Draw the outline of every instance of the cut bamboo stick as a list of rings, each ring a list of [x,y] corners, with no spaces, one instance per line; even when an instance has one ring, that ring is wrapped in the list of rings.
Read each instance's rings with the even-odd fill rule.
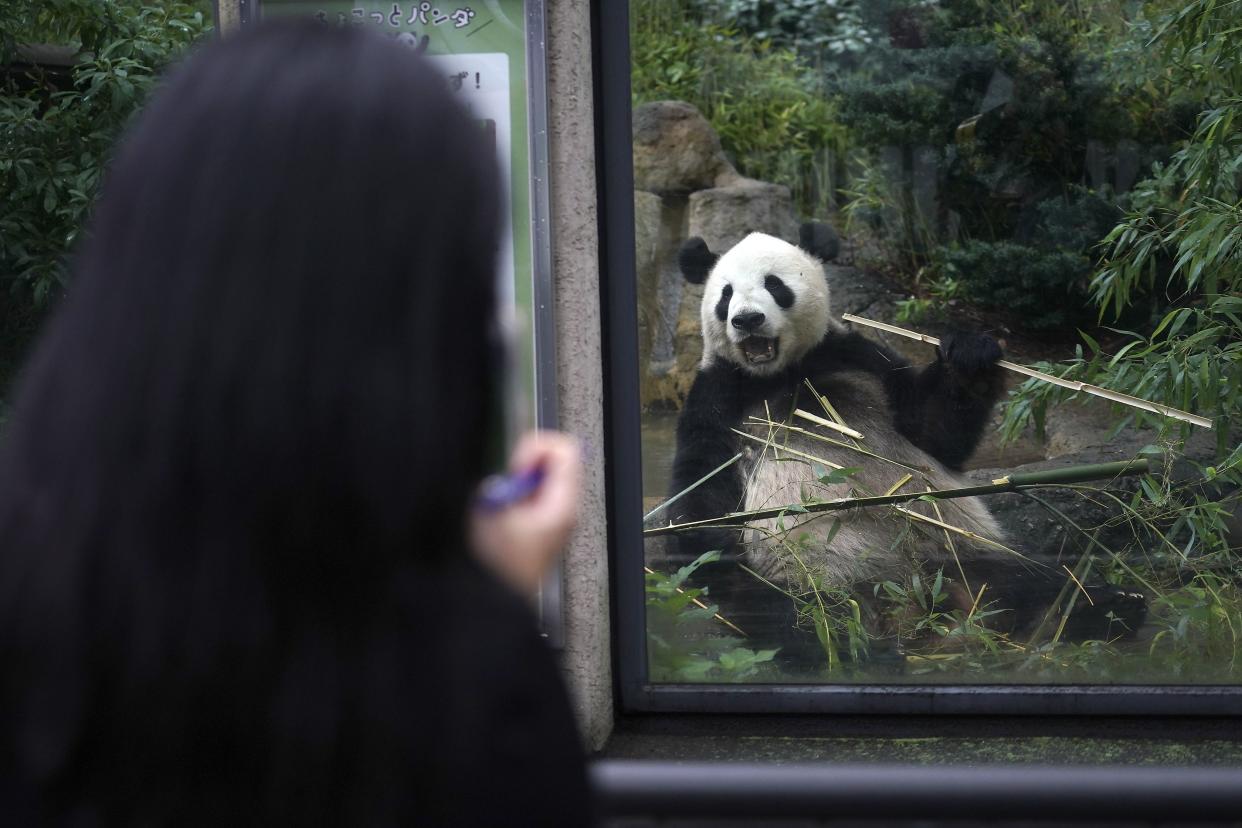
[[[806,429],[782,423],[751,417],[749,422],[742,424],[746,426],[769,428],[769,433],[775,428],[801,435],[883,461],[903,468],[921,472],[926,470],[895,461],[857,446],[833,439]]]
[[[795,409],[793,413],[796,416],[814,423],[840,432],[856,439],[864,439],[864,435],[857,431],[848,427],[817,416],[801,409]]]
[[[783,453],[822,465],[829,468],[840,470],[846,467],[808,453],[789,448],[775,442],[748,434],[737,429],[729,429],[734,433],[746,439],[772,448],[776,456],[775,459],[781,459],[778,454]]]
[[[1213,427],[1210,419],[1161,404],[1079,381],[1064,379],[1001,359],[997,364],[1006,369],[1038,380],[1119,403],[1183,421],[1209,430]],[[885,323],[870,320],[850,314],[843,314],[844,320],[934,345],[940,345],[940,339]]]

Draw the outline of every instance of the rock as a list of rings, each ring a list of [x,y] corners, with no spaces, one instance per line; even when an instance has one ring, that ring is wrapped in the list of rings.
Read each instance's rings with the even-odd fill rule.
[[[1068,526],[1052,512],[1023,494],[1008,493],[986,496],[984,500],[1008,534],[1012,545],[1021,553],[1050,566],[1068,565],[1072,569],[1087,545],[1086,536]],[[1118,511],[1101,498],[1089,498],[1079,491],[1066,488],[1047,488],[1032,493],[1088,532],[1104,525]],[[979,469],[966,473],[973,482],[984,484],[1008,474],[1133,459],[1133,454],[1103,447],[1077,454],[1007,468]],[[1123,520],[1119,525],[1102,528],[1096,539],[1106,548],[1120,550],[1134,536]],[[1099,482],[1126,497],[1137,488],[1137,477]]]
[[[791,193],[785,186],[760,182],[742,178],[739,183],[724,187],[714,187],[693,193],[689,200],[689,220],[687,236],[701,236],[713,252],[722,253],[736,244],[751,232],[761,232],[781,238],[795,244],[797,240],[798,224],[795,218]]]
[[[678,248],[686,236],[687,199],[683,196],[666,195],[660,199],[658,240],[650,287],[645,283],[640,286],[640,316],[648,319],[649,350],[641,354],[641,398],[644,409],[677,407],[685,397],[693,380],[693,372],[678,371],[678,329],[686,301],[685,291],[689,287],[681,276],[677,261]]]
[[[638,333],[640,366],[648,365],[656,333],[660,326],[662,308],[658,300],[660,226],[662,205],[659,195],[637,190],[634,195],[635,241],[635,269],[637,280],[638,308]]]
[[[636,269],[640,275],[639,286],[641,292],[643,288],[642,274],[655,265],[658,250],[661,204],[661,199],[653,193],[638,190],[634,192]]]
[[[718,178],[729,182],[738,176],[725,157],[718,137],[705,117],[691,104],[679,101],[659,101],[641,105],[635,110],[633,120],[633,142],[635,188],[659,194],[672,193],[683,194],[715,186]]]
[[[1111,436],[1116,420],[1107,401],[1081,394],[1082,399],[1063,403],[1048,410],[1045,426],[1048,455],[1052,457],[1075,453],[1094,446],[1115,443],[1126,449],[1136,449],[1155,441],[1157,435],[1149,430],[1140,431],[1128,427],[1115,437]]]
[[[837,313],[850,313],[887,322],[887,318],[881,319],[881,315],[873,315],[869,312],[878,304],[892,302],[894,295],[882,281],[854,267],[829,263],[825,267],[825,273],[829,288],[830,304]]]
[[[985,496],[985,501],[1022,553],[1059,566],[1063,561],[1072,567],[1086,546],[1086,537],[1030,497],[1016,493]],[[1119,551],[1137,541],[1147,548],[1155,548],[1158,541],[1141,528],[1121,518],[1121,508],[1109,498],[1091,496],[1079,490],[1050,486],[1032,493],[1062,513],[1066,518],[1089,532],[1099,528],[1098,541],[1108,549]],[[1005,468],[978,469],[967,472],[967,477],[977,483],[986,483],[1009,474],[1135,459],[1142,445],[1137,439],[1119,439],[1110,444],[1094,446],[1046,460]],[[1163,471],[1176,481],[1189,483],[1201,479],[1192,462],[1206,463],[1212,456],[1211,448],[1200,440],[1188,442],[1186,454],[1177,456]],[[1139,476],[1132,476],[1086,484],[1111,491],[1125,501],[1139,486]],[[1216,498],[1220,492],[1209,494]]]

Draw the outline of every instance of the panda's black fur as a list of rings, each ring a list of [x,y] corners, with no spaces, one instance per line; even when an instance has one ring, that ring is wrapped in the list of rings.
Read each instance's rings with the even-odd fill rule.
[[[707,285],[703,299],[704,359],[679,417],[670,493],[680,493],[741,452],[745,458],[678,499],[666,517],[676,523],[714,518],[740,509],[797,502],[797,493],[781,502],[753,500],[769,478],[782,476],[785,491],[816,484],[810,463],[772,459],[767,449],[737,435],[755,414],[788,423],[793,408],[814,408],[807,380],[840,411],[846,424],[865,434],[863,443],[887,458],[923,469],[922,481],[938,489],[967,484],[955,474],[974,452],[1003,389],[999,344],[990,336],[964,333],[943,337],[934,363],[918,369],[881,345],[843,326],[830,311],[822,264],[835,256],[836,235],[823,224],[806,224],[797,247],[756,233],[719,257],[699,238],[687,240],[680,251],[680,267],[689,282]],[[910,558],[894,551],[910,521],[875,510],[852,510],[804,520],[809,531],[820,531],[837,519],[832,539],[804,555],[827,584],[845,587],[910,573],[916,567],[940,568],[953,581],[961,571],[974,595],[984,583],[988,602],[1004,611],[992,620],[1014,632],[1030,631],[1065,583],[1064,573],[1001,549],[1006,539],[980,499],[941,500],[946,521],[998,541],[990,546],[959,537],[950,551],[943,533],[925,532]],[[707,587],[712,600],[759,645],[780,646],[787,665],[812,666],[825,655],[812,634],[797,625],[792,599],[742,568],[761,571],[771,584],[790,579],[781,562],[758,536],[727,527],[675,533],[670,550],[680,564],[711,550],[722,550],[721,560],[698,569],[695,584]],[[1093,603],[1080,602],[1062,635],[1071,638],[1115,638],[1139,627],[1146,613],[1146,599],[1133,591],[1105,585],[1087,585]],[[884,489],[901,470],[853,451],[816,443],[812,453],[860,469],[854,479]],[[776,338],[747,335],[751,328],[763,330],[770,315],[806,313],[797,324],[818,326],[816,331],[785,331]],[[849,496],[852,483],[825,491],[828,497]],[[735,288],[751,297],[745,301],[734,297]],[[772,438],[783,444],[792,430]],[[932,516],[927,503],[914,508]]]

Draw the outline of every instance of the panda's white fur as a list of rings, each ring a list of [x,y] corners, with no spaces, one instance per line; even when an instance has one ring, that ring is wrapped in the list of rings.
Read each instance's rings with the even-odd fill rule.
[[[707,280],[701,310],[704,367],[716,359],[725,359],[741,364],[747,363],[739,345],[746,335],[727,321],[744,311],[765,313],[765,325],[756,333],[779,340],[776,358],[769,362],[746,366],[755,375],[774,374],[801,358],[822,339],[831,326],[842,330],[842,324],[830,317],[828,289],[823,273],[823,263],[802,249],[772,236],[757,232],[750,234],[720,257]],[[795,293],[796,301],[789,310],[781,309],[763,282],[768,274],[777,276]],[[725,321],[719,319],[714,309],[725,284],[732,285],[733,291]]]
[[[983,502],[977,498],[957,498],[936,503],[915,502],[896,507],[878,507],[812,514],[787,513],[779,519],[755,522],[742,534],[748,566],[768,578],[790,585],[804,584],[809,574],[819,575],[825,585],[838,586],[888,579],[900,580],[925,562],[932,566],[949,565],[946,574],[957,576],[951,559],[955,550],[965,558],[985,554],[1007,555],[1010,544]],[[770,441],[770,445],[752,444],[744,450],[742,474],[747,482],[741,507],[746,510],[775,508],[803,502],[885,494],[908,473],[913,477],[900,491],[939,490],[971,485],[960,475],[948,469],[902,436],[891,422],[883,389],[873,377],[859,371],[840,374],[831,402],[846,424],[865,435],[858,445],[879,456],[897,459],[901,464],[885,462],[845,447],[789,430],[742,426],[742,430]],[[858,469],[847,482],[825,484],[817,478],[811,460],[784,452],[784,448],[811,455],[841,467]],[[972,543],[968,538],[909,516],[912,512],[970,532],[996,545]],[[832,432],[796,420],[790,424],[828,437]],[[759,405],[747,415],[766,419],[767,414]]]
[[[906,474],[914,475],[901,491],[960,487],[969,483],[909,441],[896,428],[884,389],[874,375],[858,371],[833,374],[831,389],[819,387],[849,426],[865,435],[858,445],[872,453],[898,462],[886,462],[842,445],[851,441],[801,420],[788,423],[840,441],[836,444],[789,429],[771,429],[748,424],[749,418],[769,419],[763,402],[749,409],[739,429],[771,442],[767,445],[744,441],[741,473],[745,482],[741,509],[750,510],[798,504],[807,498],[822,500],[884,494]],[[1005,536],[981,499],[967,498],[942,501],[933,506],[922,501],[900,507],[986,538],[982,545],[889,507],[811,514],[788,513],[781,518],[752,524],[743,534],[747,566],[771,580],[790,585],[805,583],[811,574],[832,587],[903,576],[923,562],[951,567],[955,554],[1008,554]],[[718,258],[707,279],[702,302],[703,367],[724,359],[756,378],[775,374],[802,359],[831,331],[846,330],[832,313],[822,261],[800,248],[767,234],[753,233]],[[760,335],[779,339],[776,358],[753,365],[741,350],[742,333],[728,322],[739,313],[758,311],[766,316]],[[849,482],[826,484],[817,479],[812,462],[781,448],[815,456],[837,466],[860,469]],[[794,303],[788,310],[780,307],[764,284],[769,274],[778,276],[794,294]],[[725,285],[733,288],[725,320],[719,318],[716,308]],[[799,407],[823,414],[807,388]]]

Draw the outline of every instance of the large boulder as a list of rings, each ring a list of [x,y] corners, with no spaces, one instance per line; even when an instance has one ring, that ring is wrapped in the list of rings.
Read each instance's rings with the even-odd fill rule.
[[[701,236],[713,252],[722,253],[735,245],[752,232],[761,232],[793,242],[797,240],[798,224],[795,218],[792,196],[788,187],[746,179],[739,179],[735,184],[701,190],[692,194],[689,199],[688,236]]]
[[[662,202],[656,194],[635,190],[634,199],[635,237],[635,269],[637,281],[639,341],[639,356],[641,365],[646,365],[650,357],[653,340],[662,315],[662,307],[658,300],[659,263],[660,255],[660,234]]]
[[[660,101],[641,105],[635,110],[633,118],[633,148],[635,185],[637,189],[660,194],[685,194],[717,185],[718,178],[730,179],[738,177],[724,154],[718,137],[705,117],[691,104],[679,101]]]

